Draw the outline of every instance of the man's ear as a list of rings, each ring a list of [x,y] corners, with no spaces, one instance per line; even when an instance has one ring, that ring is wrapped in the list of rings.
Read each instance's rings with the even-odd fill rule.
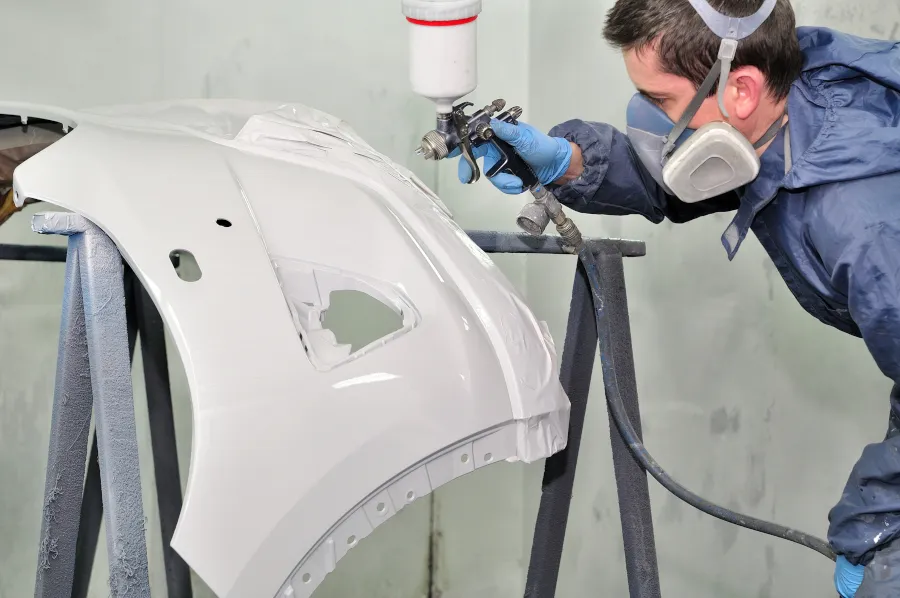
[[[726,105],[733,119],[746,120],[753,114],[761,102],[767,89],[765,78],[762,73],[757,67],[745,66],[734,70],[729,74],[728,91],[728,102],[731,106]]]

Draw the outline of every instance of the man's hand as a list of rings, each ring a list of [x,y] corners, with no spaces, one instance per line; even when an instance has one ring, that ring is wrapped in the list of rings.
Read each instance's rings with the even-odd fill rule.
[[[852,565],[844,556],[838,556],[835,567],[834,580],[835,587],[842,598],[854,598],[862,581],[865,568],[863,565]]]
[[[492,119],[491,126],[498,138],[509,143],[532,168],[540,181],[544,185],[555,182],[567,182],[579,176],[582,169],[580,149],[566,140],[548,136],[529,125],[521,122],[515,125]],[[522,180],[510,174],[500,173],[490,179],[494,186],[508,194],[521,194],[524,190]],[[483,169],[487,171],[498,162],[500,157],[493,145],[488,143],[474,150],[475,158],[484,158]],[[468,163],[461,159],[458,168],[458,175],[462,183],[470,180],[472,173]]]

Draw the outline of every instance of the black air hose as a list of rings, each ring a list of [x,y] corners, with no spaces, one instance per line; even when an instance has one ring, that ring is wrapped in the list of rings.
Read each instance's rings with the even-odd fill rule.
[[[642,467],[670,492],[683,501],[703,512],[724,521],[749,529],[793,542],[814,550],[834,561],[836,556],[828,543],[819,538],[791,528],[738,513],[704,499],[675,481],[652,457],[636,433],[621,398],[616,377],[610,329],[606,322],[605,299],[600,279],[599,265],[596,257],[583,242],[578,249],[578,255],[585,269],[591,290],[597,327],[599,350],[606,398],[614,421],[623,440]]]

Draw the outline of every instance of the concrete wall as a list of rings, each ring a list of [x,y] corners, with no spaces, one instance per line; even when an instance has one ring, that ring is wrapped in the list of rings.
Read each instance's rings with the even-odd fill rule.
[[[821,326],[798,307],[756,241],[750,238],[731,264],[717,241],[729,218],[724,214],[682,226],[652,225],[639,218],[577,217],[586,234],[645,239],[649,256],[628,261],[626,270],[645,437],[649,448],[679,480],[713,500],[820,535],[826,533],[826,517],[863,445],[884,435],[888,386],[860,342]],[[405,30],[395,0],[322,3],[261,0],[251,5],[195,0],[186,3],[92,0],[77,5],[56,0],[20,4],[7,0],[3,6],[13,70],[5,73],[2,97],[75,106],[193,96],[298,100],[345,118],[376,147],[410,166],[438,190],[464,227],[510,229],[523,199],[503,196],[484,182],[468,188],[457,183],[454,163],[430,168],[410,155],[419,135],[431,125],[430,106],[407,91]],[[350,554],[316,594],[317,598],[521,597],[541,479],[541,466],[501,465],[466,476],[402,513]],[[61,294],[62,266],[0,263],[0,553],[0,598],[24,596],[32,592]],[[481,86],[472,99],[479,105],[500,96],[525,108],[525,120],[545,129],[572,116],[624,124],[623,106],[633,91],[618,56],[604,45],[599,31],[612,0],[533,1],[490,0],[480,21]],[[830,563],[810,551],[722,524],[691,510],[651,486],[664,597],[715,597],[832,596]],[[562,598],[627,595],[606,417],[599,385],[594,385],[558,594]],[[547,320],[561,349],[574,259],[552,256],[496,258],[539,316]],[[900,8],[894,0],[794,0],[801,23],[830,25],[863,35],[897,38],[900,33]],[[164,596],[151,467],[142,459],[154,595]],[[186,385],[175,353],[171,357],[183,475],[188,468],[190,423]],[[0,228],[0,242],[60,242],[31,235],[24,215]],[[136,396],[142,457],[150,451],[142,394]],[[106,596],[101,552],[91,596]],[[426,568],[429,543],[434,547],[434,569]]]

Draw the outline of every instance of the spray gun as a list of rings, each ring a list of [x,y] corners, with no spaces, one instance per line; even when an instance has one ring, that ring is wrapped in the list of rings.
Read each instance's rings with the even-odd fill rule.
[[[505,111],[506,102],[499,99],[470,115],[465,111],[474,105],[469,102],[454,104],[477,87],[477,19],[482,7],[482,0],[402,0],[402,11],[410,25],[410,81],[414,92],[433,101],[437,110],[436,128],[425,135],[416,153],[430,160],[441,160],[459,152],[471,168],[472,176],[468,183],[479,181],[481,175],[473,150],[489,142],[495,147],[502,159],[484,174],[489,178],[502,172],[518,176],[535,200],[523,208],[517,219],[518,226],[530,234],[540,235],[552,220],[567,246],[575,252],[582,242],[581,234],[571,219],[567,218],[555,197],[543,187],[534,172],[509,144],[496,137],[490,126],[491,117],[515,125],[523,110],[517,106]]]
[[[492,144],[501,157],[485,174],[489,179],[499,173],[511,174],[521,179],[524,187],[533,195],[534,201],[523,208],[516,219],[520,228],[533,235],[541,235],[552,220],[568,248],[575,252],[582,242],[582,236],[573,221],[565,215],[558,201],[540,182],[533,170],[509,144],[496,136],[490,125],[491,117],[515,125],[523,110],[517,106],[501,113],[506,105],[505,100],[499,99],[470,115],[465,114],[465,109],[473,105],[468,101],[453,107],[451,113],[438,113],[437,127],[425,135],[416,153],[430,160],[440,160],[454,154],[457,149],[470,167],[472,175],[467,184],[475,183],[480,177],[480,170],[475,160],[474,149],[488,143]]]

